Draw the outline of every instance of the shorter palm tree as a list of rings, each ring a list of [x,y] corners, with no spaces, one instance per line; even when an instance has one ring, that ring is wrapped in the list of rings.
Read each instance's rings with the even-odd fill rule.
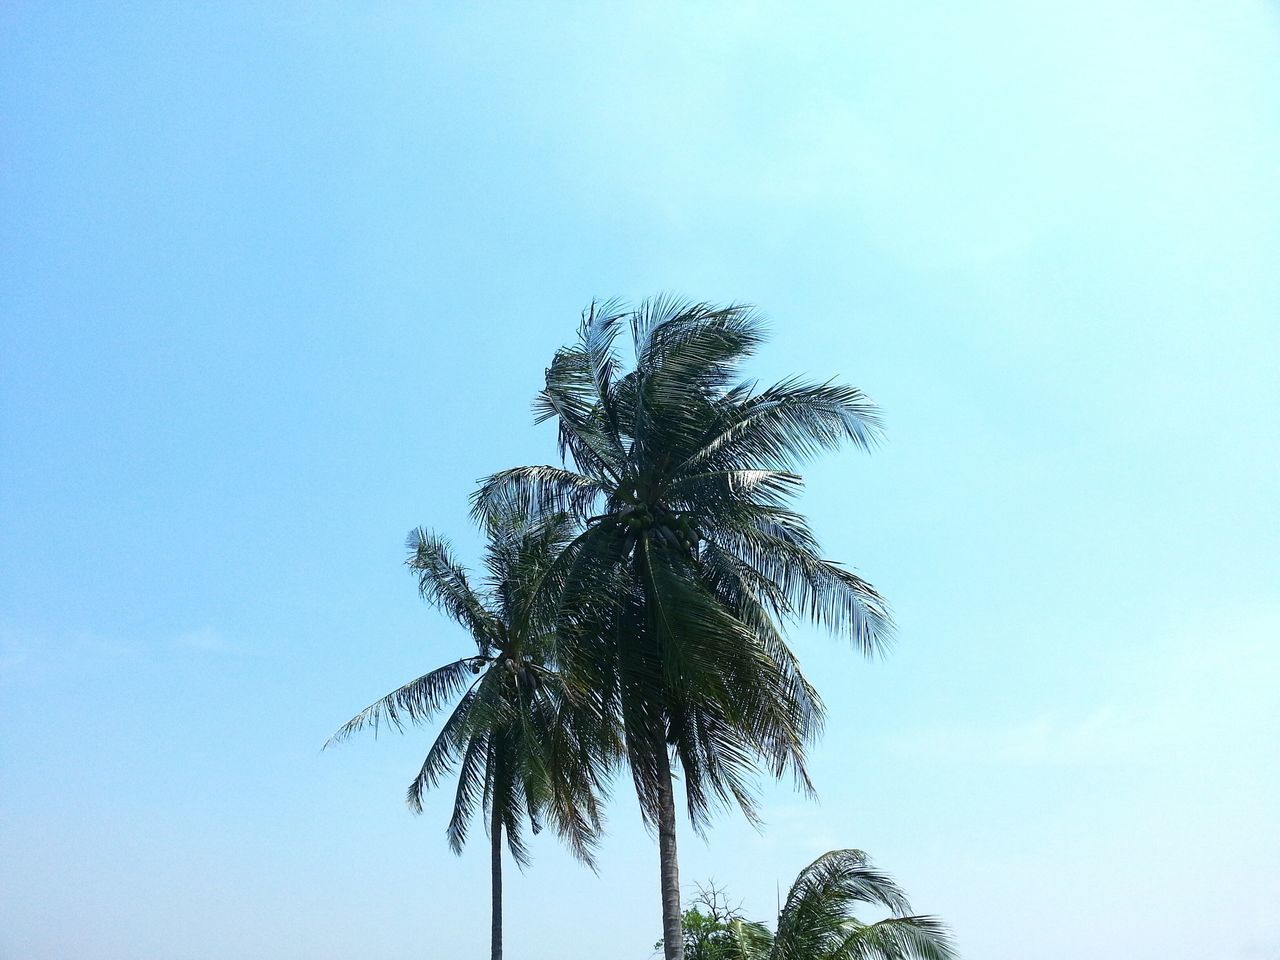
[[[424,794],[455,769],[459,775],[447,834],[452,851],[460,854],[476,813],[486,814],[491,850],[492,910],[491,960],[502,957],[502,847],[504,836],[510,853],[522,868],[530,862],[523,831],[527,824],[535,832],[548,820],[578,858],[591,865],[601,826],[599,800],[613,749],[602,740],[608,728],[591,707],[591,694],[574,695],[553,668],[554,635],[538,613],[539,583],[575,528],[564,515],[525,520],[514,510],[495,512],[488,521],[485,584],[477,591],[443,539],[420,528],[409,535],[407,564],[418,579],[421,595],[468,630],[477,650],[432,671],[375,702],[342,726],[325,746],[345,740],[358,731],[425,723],[454,703],[406,794],[412,810],[422,812]]]
[[[957,956],[947,929],[936,917],[913,915],[904,893],[889,876],[874,869],[864,852],[848,849],[827,852],[802,871],[791,888],[778,918],[776,933],[759,923],[736,920],[731,924],[731,939],[720,956],[727,960],[954,960]],[[852,913],[858,903],[888,910],[890,917],[866,923]]]

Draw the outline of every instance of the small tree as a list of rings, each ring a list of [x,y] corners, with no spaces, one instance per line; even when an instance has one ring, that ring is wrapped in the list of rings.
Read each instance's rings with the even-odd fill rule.
[[[744,921],[740,903],[735,905],[730,902],[724,888],[712,882],[705,886],[699,885],[689,908],[682,913],[682,929],[685,960],[728,960],[735,955],[735,925]],[[663,950],[664,940],[659,940],[654,946],[655,951]]]
[[[888,875],[875,869],[863,851],[849,849],[829,851],[804,869],[790,889],[777,920],[776,933],[763,925],[739,920],[732,922],[732,945],[717,957],[726,960],[956,960],[957,956],[946,927],[936,917],[914,914],[902,889]],[[889,917],[868,922],[856,917],[853,910],[859,903],[889,911]]]
[[[801,872],[780,909],[775,933],[762,923],[745,920],[740,905],[733,906],[720,886],[699,887],[691,908],[683,913],[683,947],[686,960],[957,960],[947,928],[935,917],[913,914],[903,891],[889,876],[875,869],[863,852],[855,850],[834,850],[823,855]],[[888,911],[889,917],[867,923],[852,912],[857,903]],[[654,950],[665,947],[660,940]]]

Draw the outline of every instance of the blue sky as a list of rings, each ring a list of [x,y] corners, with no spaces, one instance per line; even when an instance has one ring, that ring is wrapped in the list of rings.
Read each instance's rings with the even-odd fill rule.
[[[487,941],[487,858],[479,846],[454,859],[442,838],[447,796],[415,818],[401,800],[428,733],[318,750],[335,726],[378,695],[467,645],[461,632],[421,605],[401,565],[404,532],[421,523],[446,531],[474,558],[465,500],[477,478],[503,466],[554,458],[553,438],[528,413],[545,364],[590,298],[667,292],[759,304],[775,331],[752,374],[839,376],[883,404],[890,442],[872,457],[847,452],[814,465],[804,503],[831,556],[854,564],[891,598],[901,628],[897,651],[875,664],[805,627],[792,638],[831,709],[827,735],[812,757],[821,803],[769,788],[762,835],[727,814],[706,841],[683,836],[683,879],[717,879],[762,917],[799,868],[831,846],[863,847],[907,886],[917,907],[949,919],[967,957],[1273,958],[1279,949],[1280,459],[1280,15],[1271,3],[1132,0],[1115,3],[524,5],[5,4],[0,21],[0,914],[0,956],[28,959],[481,956]],[[647,957],[659,931],[655,850],[621,784],[599,878],[544,841],[531,872],[508,882],[509,957]]]

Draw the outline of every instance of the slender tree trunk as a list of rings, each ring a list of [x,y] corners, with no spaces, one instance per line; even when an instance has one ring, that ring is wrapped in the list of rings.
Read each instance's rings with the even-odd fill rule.
[[[664,960],[684,960],[684,949],[676,837],[676,819],[673,783],[667,744],[661,737],[657,749],[659,769],[659,812],[658,827],[663,925]]]
[[[490,834],[491,838],[492,923],[491,934],[491,960],[502,960],[503,951],[502,922],[503,909],[502,902],[502,821],[498,804],[494,802]]]

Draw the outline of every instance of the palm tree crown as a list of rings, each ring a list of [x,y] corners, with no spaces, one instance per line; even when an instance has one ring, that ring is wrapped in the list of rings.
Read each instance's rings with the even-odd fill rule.
[[[803,870],[791,888],[778,918],[775,934],[761,924],[738,920],[731,924],[731,935],[723,953],[723,960],[954,960],[956,955],[946,928],[937,918],[913,914],[904,892],[889,876],[875,869],[862,851],[848,849],[829,851]],[[888,918],[866,923],[855,916],[852,909],[859,903],[889,911]]]
[[[360,712],[337,731],[328,743],[343,741],[358,731],[424,723],[453,704],[406,795],[412,809],[421,812],[425,793],[456,769],[457,783],[447,834],[452,850],[461,852],[476,813],[485,813],[494,856],[494,956],[500,956],[501,883],[499,849],[504,834],[510,853],[522,867],[529,863],[525,825],[537,832],[548,819],[576,856],[590,864],[601,826],[599,798],[607,765],[614,750],[602,739],[609,728],[590,712],[590,696],[575,696],[551,665],[553,636],[547,623],[537,616],[538,584],[575,529],[566,515],[544,515],[533,521],[510,509],[494,511],[488,521],[484,584],[477,590],[444,539],[420,528],[409,535],[407,564],[418,579],[420,595],[469,631],[476,650],[402,686]]]
[[[795,466],[819,451],[848,442],[869,450],[881,430],[875,406],[856,388],[791,379],[763,389],[738,379],[739,366],[763,340],[762,322],[748,309],[654,299],[630,311],[615,305],[594,306],[584,314],[577,343],[556,353],[535,406],[537,419],[557,421],[563,466],[520,467],[489,477],[473,499],[479,517],[512,502],[534,515],[571,512],[585,528],[567,544],[542,585],[558,612],[557,660],[561,669],[601,697],[604,710],[619,721],[628,762],[646,818],[658,825],[664,875],[664,938],[678,950],[679,906],[675,866],[671,752],[682,770],[687,806],[695,828],[704,828],[714,807],[733,802],[754,819],[754,774],[761,761],[775,777],[790,771],[803,789],[810,790],[803,750],[821,727],[822,707],[783,639],[779,622],[803,617],[848,635],[859,650],[872,654],[886,643],[892,626],[883,599],[865,580],[823,557],[808,523],[792,506],[802,484]],[[624,326],[629,326],[634,364],[626,371],[617,343]]]
[[[752,757],[765,759],[776,774],[791,768],[805,785],[802,748],[821,723],[821,705],[783,641],[778,622],[803,617],[845,634],[866,654],[882,649],[892,631],[886,605],[874,588],[854,572],[823,558],[809,524],[792,506],[803,484],[794,467],[816,452],[848,442],[869,450],[881,435],[878,411],[865,395],[852,387],[790,379],[763,389],[737,380],[738,368],[763,339],[762,323],[751,310],[656,299],[629,311],[606,303],[585,313],[577,343],[556,353],[535,407],[539,420],[556,419],[565,466],[519,467],[490,476],[474,498],[479,516],[513,500],[530,513],[573,512],[585,521],[585,529],[567,544],[552,577],[577,610],[608,610],[607,630],[577,622],[561,632],[563,666],[584,671],[615,698],[642,801],[653,796],[655,725],[682,763],[690,814],[701,824],[714,800],[736,800],[750,815]],[[616,343],[625,322],[630,328],[635,366],[625,372]]]

